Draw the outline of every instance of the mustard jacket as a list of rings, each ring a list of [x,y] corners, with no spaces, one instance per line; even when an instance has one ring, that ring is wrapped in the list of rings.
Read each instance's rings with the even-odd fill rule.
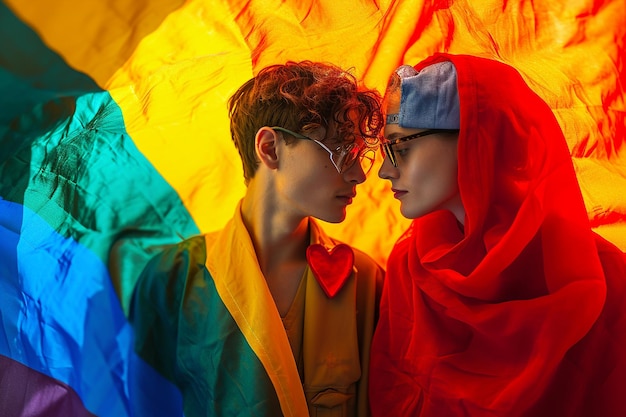
[[[339,292],[332,298],[327,297],[308,267],[306,273],[306,298],[304,310],[303,349],[304,375],[300,375],[280,316],[261,272],[250,237],[242,221],[239,205],[234,217],[221,231],[189,239],[162,252],[149,263],[139,280],[133,299],[130,316],[136,331],[136,349],[142,357],[181,389],[186,416],[268,416],[318,417],[330,416],[369,417],[367,392],[370,345],[377,316],[377,308],[384,271],[367,255],[354,248],[354,263],[351,275]],[[315,221],[310,220],[311,244],[320,244],[329,249],[340,243],[326,235]]]

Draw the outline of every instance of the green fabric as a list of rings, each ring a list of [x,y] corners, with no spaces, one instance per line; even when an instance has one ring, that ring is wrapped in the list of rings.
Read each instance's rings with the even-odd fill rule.
[[[8,128],[18,127],[10,124],[15,118],[29,112],[35,107],[43,103],[56,103],[51,106],[46,118],[52,120],[64,115],[56,111],[61,101],[68,97],[74,97],[102,90],[90,77],[68,66],[63,59],[49,48],[32,29],[17,17],[4,3],[0,2],[0,37],[2,44],[0,51],[0,98],[0,134]],[[2,157],[4,151],[15,150],[4,146],[4,141],[0,151]]]
[[[198,233],[198,229],[177,194],[138,150],[126,132],[120,109],[107,92],[100,92],[35,107],[31,113],[22,116],[17,127],[8,132],[3,140],[25,145],[13,147],[0,164],[0,195],[7,200],[21,203],[35,212],[64,237],[70,237],[93,252],[106,264],[125,311],[136,280],[143,267],[154,254],[153,249],[158,246],[179,241],[181,236],[188,236]],[[54,128],[43,134],[38,133],[41,126],[48,123],[45,116],[56,106],[55,113],[63,115]]]
[[[0,135],[0,198],[21,204],[35,212],[60,234],[85,246],[107,265],[116,290],[126,313],[136,279],[157,246],[173,243],[200,232],[176,193],[138,149],[126,131],[122,112],[108,92],[102,90],[87,76],[68,66],[63,59],[45,45],[35,32],[16,17],[4,4],[0,2],[0,37],[3,41],[0,55]]]
[[[282,415],[279,402],[269,377],[261,363],[250,347],[217,293],[212,277],[204,265],[206,260],[206,247],[204,237],[198,236],[168,249],[150,261],[139,281],[131,308],[130,318],[136,332],[138,353],[150,364],[179,387],[183,393],[186,417],[213,416],[245,416],[278,417]]]

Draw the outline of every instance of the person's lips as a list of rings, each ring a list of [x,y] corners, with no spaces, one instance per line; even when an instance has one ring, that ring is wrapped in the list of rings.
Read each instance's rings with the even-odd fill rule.
[[[399,199],[405,195],[406,193],[407,195],[407,191],[403,190],[396,189],[392,188],[392,191],[394,195],[394,198]]]
[[[356,195],[356,193],[345,193],[347,194],[342,194],[337,196],[338,199],[342,201],[345,205],[348,205],[352,203],[353,199]]]

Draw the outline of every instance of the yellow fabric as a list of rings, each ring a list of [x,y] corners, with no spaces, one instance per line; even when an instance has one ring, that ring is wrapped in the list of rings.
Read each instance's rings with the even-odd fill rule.
[[[306,288],[307,272],[306,269],[300,281],[294,300],[288,311],[282,319],[285,330],[292,349],[293,354],[297,367],[299,373],[302,381],[303,369],[303,360],[302,351],[304,324],[304,310],[306,294]]]
[[[303,59],[329,61],[354,70],[355,75],[368,86],[383,91],[389,74],[399,64],[416,62],[437,51],[481,55],[497,58],[517,68],[537,93],[550,105],[564,130],[579,177],[585,184],[583,192],[591,219],[599,232],[626,251],[626,234],[616,231],[626,223],[626,158],[623,57],[626,45],[615,40],[626,38],[626,11],[622,0],[543,2],[476,0],[435,1],[409,0],[398,1],[348,0],[343,1],[253,0],[244,2],[233,0],[118,0],[110,2],[64,0],[59,2],[10,0],[5,2],[73,67],[88,74],[109,91],[121,107],[129,133],[141,151],[176,190],[203,233],[222,229],[245,190],[239,158],[230,139],[225,102],[235,89],[265,65]],[[360,187],[344,224],[322,224],[326,231],[371,255],[383,265],[392,245],[409,223],[400,214],[386,183],[375,177],[376,165],[369,180]],[[588,168],[588,160],[595,165],[592,173]],[[618,181],[607,180],[617,175]]]
[[[240,202],[233,218],[222,231],[206,235],[207,255],[206,267],[213,277],[218,293],[254,352],[263,364],[276,390],[285,417],[301,417],[307,415],[307,407],[300,380],[290,345],[279,314],[259,266],[252,242],[241,218]]]
[[[285,416],[329,416],[364,417],[369,415],[367,396],[367,376],[369,365],[369,352],[377,311],[377,302],[383,277],[382,269],[362,252],[355,250],[355,263],[352,276],[333,299],[328,298],[318,284],[309,267],[305,270],[304,326],[302,343],[304,376],[304,391],[286,331],[258,263],[250,237],[241,218],[240,203],[233,218],[223,230],[205,235],[208,255],[206,265],[214,279],[219,295],[268,373],[277,392]],[[311,243],[320,243],[329,249],[339,243],[327,236],[316,222],[310,220]]]
[[[106,88],[112,77],[129,60],[133,60],[133,53],[146,36],[158,29],[167,16],[183,5],[186,0],[113,0],[109,1],[91,0],[58,0],[53,3],[43,0],[26,1],[18,0],[3,0],[21,19],[35,29],[45,43],[60,54],[70,66],[89,75],[99,86]]]

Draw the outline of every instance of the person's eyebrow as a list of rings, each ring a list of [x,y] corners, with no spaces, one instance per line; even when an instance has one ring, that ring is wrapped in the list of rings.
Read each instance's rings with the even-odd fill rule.
[[[405,136],[403,133],[399,132],[394,132],[389,135],[390,136],[385,137],[385,139],[390,140],[394,140],[398,138],[404,137]]]

